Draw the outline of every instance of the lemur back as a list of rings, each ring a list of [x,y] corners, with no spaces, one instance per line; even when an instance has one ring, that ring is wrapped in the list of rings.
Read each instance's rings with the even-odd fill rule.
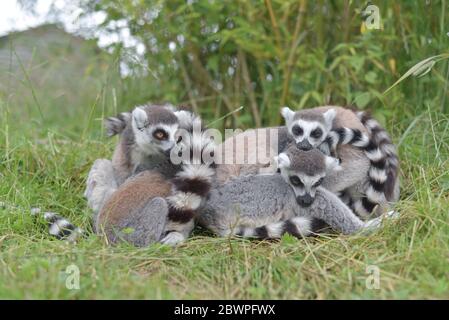
[[[339,169],[338,160],[327,156],[317,150],[301,151],[294,146],[289,148],[286,153],[281,153],[276,159],[282,174],[260,174],[235,177],[223,184],[219,184],[213,188],[205,205],[198,217],[200,224],[208,228],[217,234],[223,236],[231,234],[247,237],[260,238],[280,238],[285,232],[297,237],[305,236],[318,232],[327,225],[331,226],[336,231],[348,234],[362,230],[369,226],[363,222],[334,194],[319,186],[327,173]]]

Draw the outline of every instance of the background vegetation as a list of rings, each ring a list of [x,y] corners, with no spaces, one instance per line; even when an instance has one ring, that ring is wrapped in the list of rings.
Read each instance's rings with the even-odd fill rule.
[[[106,12],[105,21],[97,28],[106,31],[128,30],[146,49],[140,57],[119,43],[112,45],[107,53],[96,48],[93,42],[51,31],[15,34],[0,39],[0,201],[18,204],[18,210],[2,210],[0,216],[0,298],[449,298],[449,204],[449,123],[448,60],[440,60],[424,76],[407,78],[386,93],[382,94],[409,69],[429,57],[449,52],[449,4],[445,1],[375,1],[382,17],[380,30],[365,30],[361,13],[367,3],[360,1],[255,1],[141,1],[79,0],[85,18],[96,12]],[[85,229],[90,230],[90,214],[82,197],[86,174],[95,158],[110,157],[115,141],[104,139],[101,118],[148,101],[169,101],[176,104],[188,104],[210,122],[244,105],[242,110],[213,125],[218,128],[280,125],[279,108],[284,105],[299,109],[325,104],[350,105],[371,109],[392,135],[398,146],[401,160],[402,198],[397,207],[402,217],[369,238],[336,236],[301,240],[286,238],[279,242],[259,242],[211,238],[201,230],[186,244],[173,249],[155,245],[145,249],[136,249],[123,244],[113,249],[96,236],[91,234],[74,247],[47,237],[44,224],[34,221],[26,208],[39,206],[68,216]],[[81,290],[66,290],[64,269],[73,262],[81,269]],[[368,290],[365,284],[368,265],[377,265],[381,272],[380,290]],[[128,78],[119,77],[119,69],[127,64]],[[34,1],[22,1],[31,9]]]

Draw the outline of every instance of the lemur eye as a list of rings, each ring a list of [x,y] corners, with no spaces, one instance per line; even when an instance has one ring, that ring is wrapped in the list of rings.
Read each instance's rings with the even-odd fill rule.
[[[302,135],[303,134],[303,130],[299,125],[295,125],[292,127],[292,131],[293,135],[298,136]]]
[[[297,186],[303,186],[303,184],[301,180],[300,181],[299,177],[295,176],[290,176],[290,183],[291,181],[292,185]]]
[[[323,133],[323,131],[319,128],[316,129],[311,132],[311,135],[312,137],[317,139],[321,137]]]
[[[167,132],[161,129],[158,129],[154,131],[153,134],[154,137],[159,140],[165,140],[169,137],[168,136]]]
[[[319,179],[313,186],[314,187],[318,187],[323,182],[324,178],[323,177]]]

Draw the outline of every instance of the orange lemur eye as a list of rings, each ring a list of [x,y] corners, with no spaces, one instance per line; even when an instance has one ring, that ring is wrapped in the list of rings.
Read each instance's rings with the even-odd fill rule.
[[[153,134],[154,137],[159,140],[166,140],[168,138],[168,134],[163,130],[162,129],[158,129],[154,131]]]

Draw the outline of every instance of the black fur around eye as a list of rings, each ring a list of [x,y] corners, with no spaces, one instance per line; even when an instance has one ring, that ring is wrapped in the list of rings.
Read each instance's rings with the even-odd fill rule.
[[[322,134],[323,136],[323,131],[319,128],[316,129],[311,132],[311,136],[314,138],[317,138],[315,139],[321,138]]]
[[[317,187],[322,184],[322,183],[324,179],[323,177],[319,179],[313,186],[313,187]]]
[[[159,140],[166,140],[168,137],[168,135],[166,131],[161,129],[156,129],[153,133],[153,137]]]
[[[302,135],[303,134],[303,130],[299,125],[295,125],[292,127],[292,131],[293,135],[298,136]]]
[[[290,181],[292,185],[297,186],[303,186],[303,184],[299,177],[295,176],[290,176]]]

